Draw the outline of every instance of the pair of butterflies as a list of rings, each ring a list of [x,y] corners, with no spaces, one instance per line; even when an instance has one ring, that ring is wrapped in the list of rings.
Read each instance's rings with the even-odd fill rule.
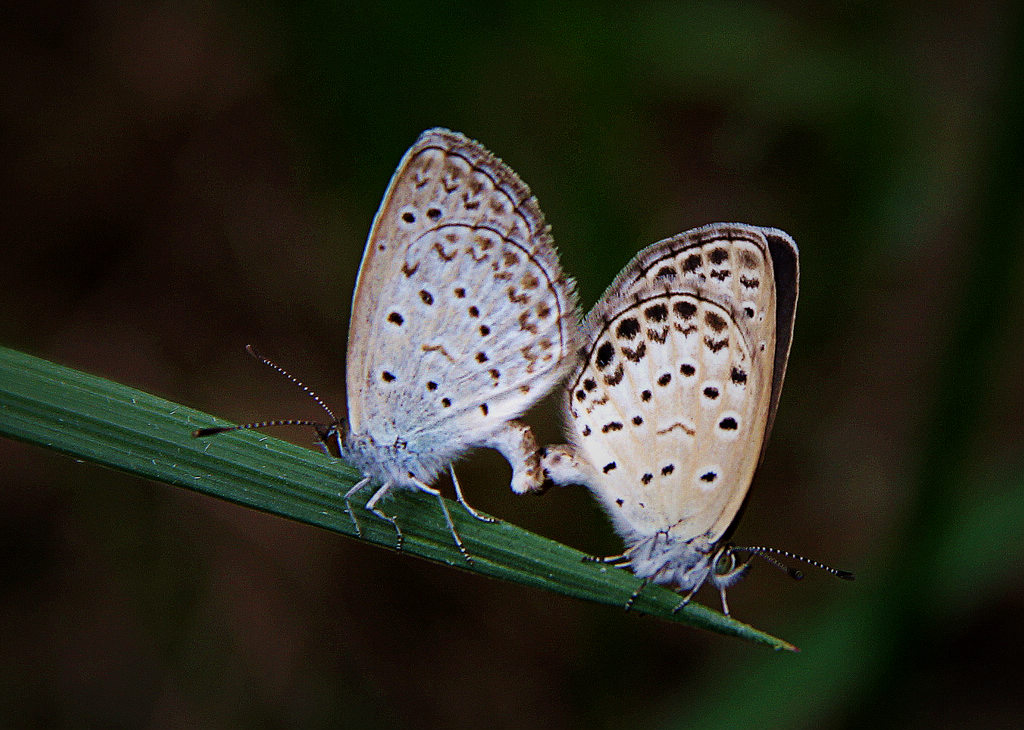
[[[783,231],[738,224],[713,224],[661,241],[640,252],[610,286],[579,327],[574,283],[562,271],[545,220],[532,193],[511,169],[477,143],[447,129],[424,131],[397,167],[371,229],[355,288],[347,354],[347,419],[317,428],[327,448],[359,468],[365,477],[344,496],[352,518],[351,498],[370,482],[379,485],[365,506],[401,532],[396,521],[381,509],[381,500],[394,489],[415,488],[436,496],[457,545],[470,560],[434,481],[444,469],[450,472],[460,504],[482,520],[465,502],[451,463],[474,446],[497,449],[513,467],[511,487],[517,494],[540,490],[545,482],[586,484],[602,503],[627,546],[621,562],[647,581],[674,587],[690,598],[708,578],[723,592],[747,568],[726,541],[762,455],[777,407],[791,343],[798,287],[798,249]],[[531,431],[518,417],[565,379],[564,410],[569,444],[539,450]],[[199,436],[231,429],[204,429]]]

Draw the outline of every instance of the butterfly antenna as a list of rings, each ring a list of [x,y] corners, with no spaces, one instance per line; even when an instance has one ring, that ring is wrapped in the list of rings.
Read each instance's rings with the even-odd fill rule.
[[[803,577],[803,573],[799,570],[786,565],[774,556],[779,555],[791,560],[796,560],[812,566],[832,575],[845,580],[854,580],[854,574],[849,571],[837,569],[810,558],[781,549],[762,546],[751,546],[747,547],[737,547],[733,550],[749,552],[760,557],[789,575],[793,579],[798,580]]]
[[[278,426],[311,426],[315,428],[320,432],[325,432],[325,428],[323,424],[311,420],[295,419],[276,419],[223,427],[215,427],[198,429],[192,432],[193,437],[204,437],[231,431],[259,429]]]
[[[289,372],[268,358],[258,353],[252,345],[246,345],[246,351],[250,355],[286,378],[297,386],[317,403],[330,416],[330,423],[326,424],[316,421],[305,419],[275,419],[230,426],[205,428],[194,430],[193,436],[199,438],[231,431],[260,429],[269,427],[284,426],[307,426],[315,428],[322,443],[328,444],[336,425],[340,423],[334,413],[318,394]]]
[[[246,345],[246,349],[247,353],[284,377],[298,387],[317,403],[330,417],[331,423],[338,423],[339,421],[333,412],[316,392],[296,377],[273,361],[266,357],[258,353],[252,345]],[[274,425],[291,425],[293,424],[275,423]]]

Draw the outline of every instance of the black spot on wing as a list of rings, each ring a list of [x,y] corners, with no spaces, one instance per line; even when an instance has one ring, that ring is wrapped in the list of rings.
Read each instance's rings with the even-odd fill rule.
[[[607,385],[612,386],[618,385],[623,380],[624,374],[624,369],[622,364],[620,363],[612,374],[604,376],[604,381]]]
[[[725,319],[715,312],[711,311],[707,311],[705,314],[705,322],[714,332],[719,333],[726,328],[727,324]]]
[[[683,319],[690,319],[696,314],[697,308],[695,304],[687,300],[682,300],[674,302],[673,309],[677,316]]]
[[[637,318],[630,317],[621,320],[616,329],[616,334],[619,338],[629,340],[634,339],[641,329]]]
[[[644,311],[645,317],[652,322],[661,322],[668,318],[668,310],[665,304],[660,303],[647,307]]]
[[[704,343],[711,352],[716,353],[728,346],[729,342],[729,338],[725,337],[717,340],[707,335],[704,339]]]
[[[623,356],[628,360],[632,362],[637,363],[645,357],[647,351],[645,342],[641,341],[635,349],[623,347],[622,352]]]

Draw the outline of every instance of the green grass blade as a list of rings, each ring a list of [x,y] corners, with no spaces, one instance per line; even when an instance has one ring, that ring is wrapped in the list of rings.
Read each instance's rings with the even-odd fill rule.
[[[227,424],[211,416],[128,387],[5,348],[0,348],[0,434],[133,474],[179,486],[320,527],[392,549],[396,546],[393,527],[361,508],[372,488],[357,495],[355,511],[363,534],[359,538],[341,497],[359,478],[358,472],[341,461],[257,432],[233,432],[205,439],[192,438],[193,429]],[[583,561],[581,552],[506,523],[488,524],[475,520],[455,504],[450,504],[451,515],[475,562],[469,566],[454,545],[434,497],[422,493],[402,491],[386,500],[386,511],[396,515],[405,535],[405,553],[459,568],[621,608],[640,583],[629,571]],[[677,614],[671,612],[680,600],[676,593],[650,585],[639,595],[634,611],[765,644],[775,649],[796,650],[788,643],[693,602]]]

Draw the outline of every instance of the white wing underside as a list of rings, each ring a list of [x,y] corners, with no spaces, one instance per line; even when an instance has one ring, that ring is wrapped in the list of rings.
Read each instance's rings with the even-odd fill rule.
[[[354,294],[347,362],[348,418],[351,435],[367,435],[378,445],[400,445],[409,452],[442,459],[484,442],[548,392],[563,376],[575,347],[575,301],[572,283],[561,273],[542,214],[529,190],[510,169],[476,143],[446,129],[426,131],[406,155],[392,179],[370,233]]]
[[[736,224],[714,224],[650,245],[620,274],[588,316],[584,325],[585,352],[581,363],[570,377],[565,412],[580,479],[595,492],[630,545],[663,531],[683,541],[704,535],[710,545],[720,540],[740,509],[763,451],[777,405],[790,344],[796,296],[796,249],[790,238],[779,231]],[[776,280],[781,276],[782,287],[777,297]],[[784,271],[773,270],[773,257]]]

